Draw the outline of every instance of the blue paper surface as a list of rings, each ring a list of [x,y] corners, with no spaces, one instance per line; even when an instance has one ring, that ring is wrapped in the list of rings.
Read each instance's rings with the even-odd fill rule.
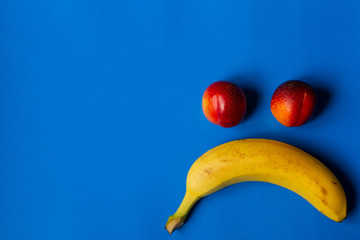
[[[360,218],[359,201],[360,175],[359,132],[360,52],[360,2],[354,0],[346,1],[203,1],[117,1],[81,0],[46,1],[0,0],[0,239],[47,239],[188,239],[340,239],[359,240]],[[296,194],[286,189],[266,183],[242,183],[229,187],[203,199],[196,204],[184,226],[169,236],[164,228],[167,218],[175,212],[184,195],[187,171],[195,160],[206,151],[222,143],[237,139],[254,137],[268,138],[286,142],[311,153],[331,169],[343,184],[348,198],[348,218],[341,223],[333,222]],[[303,80],[313,86],[318,93],[319,105],[315,116],[305,125],[295,128],[288,128],[279,124],[271,114],[270,101],[273,91],[283,82],[292,79]],[[245,120],[235,127],[226,129],[209,122],[202,113],[201,98],[206,87],[217,80],[231,81],[244,89],[248,100],[248,111]]]

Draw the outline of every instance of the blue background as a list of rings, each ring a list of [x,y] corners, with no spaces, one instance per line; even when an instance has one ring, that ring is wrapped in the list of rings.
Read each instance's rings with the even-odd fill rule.
[[[360,185],[359,123],[360,59],[360,3],[356,1],[285,1],[169,1],[163,0],[141,1],[102,1],[98,0],[28,1],[0,0],[0,239],[208,239],[359,239],[360,231],[359,189]],[[197,157],[209,149],[227,141],[252,137],[271,138],[292,144],[316,156],[334,172],[345,188],[348,198],[348,218],[341,224],[331,221],[296,194],[278,186],[257,182],[237,184],[206,197],[195,206],[185,225],[170,237],[164,228],[167,217],[175,212],[185,192],[185,181],[188,170]],[[270,100],[273,92],[280,83],[292,79],[304,80],[315,88],[319,97],[319,107],[313,119],[301,127],[287,128],[278,123],[270,112]],[[210,123],[203,115],[201,107],[202,94],[208,85],[217,80],[227,80],[237,84],[244,89],[248,100],[248,111],[244,121],[235,127],[226,129]]]

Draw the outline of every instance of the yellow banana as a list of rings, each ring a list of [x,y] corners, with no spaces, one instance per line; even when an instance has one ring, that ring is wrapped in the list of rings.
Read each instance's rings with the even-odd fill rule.
[[[188,213],[194,204],[201,198],[232,184],[248,181],[259,181],[272,183],[286,188],[300,195],[326,216],[335,221],[340,223],[346,217],[347,211],[347,203],[345,193],[339,181],[331,171],[319,161],[310,155],[295,147],[281,142],[265,139],[244,139],[226,143],[216,147],[208,151],[195,161],[188,173],[186,185],[186,194],[181,204],[175,214],[169,217],[165,227],[170,234],[177,228],[182,226]]]

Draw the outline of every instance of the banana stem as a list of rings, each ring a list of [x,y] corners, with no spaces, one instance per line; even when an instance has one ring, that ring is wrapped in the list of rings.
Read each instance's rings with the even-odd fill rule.
[[[195,196],[188,192],[186,192],[182,202],[176,212],[171,216],[169,218],[167,222],[165,227],[167,231],[168,231],[170,235],[174,230],[182,226],[183,225],[186,218],[193,205],[199,200],[199,197]]]

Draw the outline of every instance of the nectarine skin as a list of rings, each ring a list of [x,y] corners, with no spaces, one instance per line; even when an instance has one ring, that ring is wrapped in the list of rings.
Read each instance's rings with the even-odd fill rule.
[[[203,95],[202,102],[202,106],[204,114],[209,121],[213,123],[221,126],[227,128],[232,127],[236,125],[242,121],[245,115],[246,111],[246,98],[244,92],[241,88],[234,84],[226,81],[217,81],[210,85],[205,91]]]
[[[302,81],[298,80],[290,80],[280,85],[275,91],[272,97],[271,102],[271,111],[274,117],[282,124],[288,127],[300,126],[307,122],[312,115],[315,110],[316,104],[316,96],[315,92],[312,87],[308,84]]]

